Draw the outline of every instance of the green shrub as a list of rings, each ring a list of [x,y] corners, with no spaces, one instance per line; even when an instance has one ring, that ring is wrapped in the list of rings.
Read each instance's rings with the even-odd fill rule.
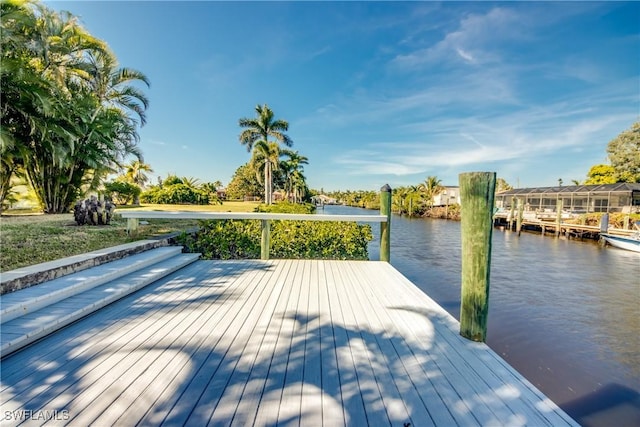
[[[146,191],[141,194],[141,201],[145,203],[160,204],[195,204],[204,205],[212,203],[219,203],[218,197],[212,197],[207,191],[195,188],[185,184],[179,183],[168,185],[165,184],[161,187],[154,187]]]
[[[273,221],[271,229],[271,241],[270,252],[272,258],[297,259],[351,259],[368,260],[367,244],[372,238],[371,226],[367,225],[361,225],[351,222],[282,221]]]
[[[134,201],[136,197],[141,194],[141,189],[136,185],[128,182],[115,180],[117,181],[108,182],[104,184],[106,197],[111,199],[115,203],[121,205],[125,205]]]
[[[200,252],[204,259],[251,259],[260,258],[261,245],[260,240],[260,225],[259,221],[243,220],[209,220],[200,222],[200,229],[195,236],[185,235],[180,236],[178,241],[186,247],[188,252]]]
[[[316,209],[315,205],[308,203],[297,204],[286,201],[282,201],[274,204],[269,205],[261,204],[255,208],[255,212],[282,213],[309,214],[314,214]]]
[[[362,225],[352,222],[288,221],[271,221],[270,258],[292,259],[349,259],[368,260],[367,244],[373,238],[370,225]],[[189,252],[201,252],[204,259],[233,259],[260,258],[261,244],[261,235],[260,220],[209,220],[200,222],[201,229],[195,236],[185,235],[181,236],[180,243],[186,246]],[[284,202],[268,206],[261,205],[260,209],[281,213],[307,213],[316,207],[312,205],[298,205]]]

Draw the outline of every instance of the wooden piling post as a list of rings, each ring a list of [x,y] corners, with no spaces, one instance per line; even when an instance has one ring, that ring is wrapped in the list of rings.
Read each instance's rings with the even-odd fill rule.
[[[460,334],[467,339],[485,343],[488,311],[492,228],[496,174],[492,172],[472,172],[459,175],[461,206],[462,279],[461,300]]]
[[[522,227],[523,217],[524,205],[521,198],[517,198],[517,212],[518,210],[516,225],[516,230],[518,234],[519,235],[520,235]]]
[[[268,260],[270,253],[270,220],[261,220],[261,260]]]
[[[514,218],[515,214],[515,207],[516,199],[517,198],[513,197],[511,199],[511,203],[509,216],[509,220],[508,222],[510,231],[513,231]]]
[[[558,238],[560,234],[561,229],[561,218],[563,206],[563,202],[561,198],[557,198],[556,212],[556,224],[555,237]]]
[[[390,237],[391,213],[392,189],[387,183],[380,190],[380,215],[386,215],[388,221],[380,223],[380,260],[383,261],[390,262]]]
[[[604,213],[606,214],[602,215],[600,225],[600,232],[603,233],[608,233],[609,223],[609,215],[608,213]]]

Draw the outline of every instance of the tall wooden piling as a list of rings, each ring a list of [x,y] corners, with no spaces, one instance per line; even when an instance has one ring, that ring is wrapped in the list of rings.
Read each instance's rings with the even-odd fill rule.
[[[488,311],[492,228],[496,174],[492,172],[474,172],[459,174],[461,204],[462,280],[460,326],[460,334],[464,337],[474,341],[485,342]]]
[[[516,201],[515,197],[512,197],[511,199],[511,203],[509,216],[509,220],[508,222],[510,231],[513,231],[514,218],[515,214],[515,201]]]
[[[563,204],[563,200],[560,198],[557,199],[556,210],[556,221],[555,238],[559,237],[561,230],[561,223]]]
[[[524,205],[521,198],[517,198],[517,212],[516,230],[518,234],[519,236],[521,232],[523,219]]]
[[[380,215],[386,215],[388,221],[380,223],[380,260],[383,261],[390,262],[390,237],[391,215],[391,201],[392,189],[387,183],[380,190]]]

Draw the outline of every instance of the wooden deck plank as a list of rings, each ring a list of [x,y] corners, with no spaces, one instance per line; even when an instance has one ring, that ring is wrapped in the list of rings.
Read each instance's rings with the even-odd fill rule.
[[[362,288],[363,295],[369,298],[369,304],[380,304],[381,309],[375,311],[380,323],[382,330],[392,333],[390,337],[392,344],[398,355],[398,359],[413,385],[414,389],[419,393],[431,418],[436,425],[471,425],[478,422],[473,412],[477,411],[483,412],[483,408],[478,408],[474,411],[463,400],[452,385],[447,364],[443,369],[443,360],[447,357],[437,352],[432,344],[433,338],[433,325],[423,319],[416,319],[414,313],[390,312],[399,306],[390,302],[389,297],[390,293],[395,296],[402,293],[401,289],[385,289],[386,293],[374,284],[366,283],[368,289]],[[423,334],[417,338],[408,332],[417,327]],[[385,280],[384,275],[380,273],[375,276],[380,280]],[[442,404],[433,404],[438,401]]]
[[[487,346],[465,340],[457,334],[458,322],[387,263],[352,261],[314,261],[274,260],[270,261],[200,261],[2,360],[1,383],[3,410],[69,410],[71,425],[302,425],[492,425],[577,425]]]
[[[289,296],[285,309],[276,314],[280,321],[279,328],[273,332],[277,336],[273,354],[271,358],[266,376],[265,387],[262,392],[254,423],[256,425],[273,425],[277,422],[285,381],[285,376],[290,356],[290,350],[292,346],[296,324],[295,316],[299,301],[300,293],[299,279],[303,271],[303,263],[296,262],[292,264],[291,273],[286,279],[283,285],[289,289]]]
[[[359,281],[361,277],[356,270],[360,262],[351,262],[345,264],[342,270],[348,285],[344,287],[347,304],[356,322],[356,329],[360,336],[359,344],[363,347],[364,357],[363,362],[371,367],[372,380],[377,386],[381,399],[380,403],[391,425],[403,425],[407,423],[413,423],[412,419],[404,400],[400,396],[398,387],[391,373],[388,361],[395,360],[397,354],[386,351],[380,346],[376,335],[383,331],[377,331],[372,326],[368,315],[380,309],[377,304],[363,304],[364,296],[361,292]]]
[[[86,375],[90,375],[93,369],[104,369],[98,364],[88,369],[87,363],[109,353],[118,353],[129,343],[129,339],[122,340],[114,330],[93,336],[91,340],[79,340],[75,333],[81,332],[80,337],[85,337],[84,331],[88,328],[85,322],[84,326],[78,329],[77,324],[56,333],[55,340],[47,338],[48,345],[44,347],[38,343],[20,352],[25,358],[10,358],[3,360],[3,384],[12,383],[15,390],[20,390],[21,394],[13,396],[33,409],[47,405],[52,405],[52,401],[40,401],[40,397],[49,395],[45,391],[53,390],[52,395],[58,394],[64,396],[69,389],[73,392],[76,383],[83,380]],[[141,339],[151,337],[155,331],[154,327],[161,324],[141,316],[138,320],[143,321],[144,326],[129,337]],[[120,330],[120,326],[128,327],[128,322],[123,322],[131,308],[126,305],[121,304],[110,307],[117,307],[114,313],[118,321],[114,323],[116,331]],[[89,323],[89,328],[95,329],[95,323],[102,327],[101,318],[104,313],[109,313],[109,307],[95,314]],[[52,372],[77,372],[81,369],[81,373],[72,377],[63,377],[56,381],[51,381]],[[25,362],[38,367],[33,373],[23,369]],[[174,302],[172,309],[176,311],[183,311],[184,307]],[[37,394],[33,392],[33,384],[47,384],[40,387]],[[183,295],[190,295],[191,289],[198,290],[188,287]],[[117,344],[114,350],[108,347],[113,343]],[[161,320],[160,316],[156,315],[154,320]],[[55,351],[45,352],[55,346]],[[152,291],[147,289],[142,293]],[[70,339],[64,338],[71,335]]]
[[[219,334],[223,334],[228,325],[223,319],[231,319],[235,314],[232,309],[236,307],[230,300],[247,294],[254,283],[252,281],[257,273],[248,273],[249,268],[256,268],[255,263],[249,266],[243,275],[237,278],[234,283],[229,283],[228,291],[218,308],[211,308],[212,315],[205,330],[201,330],[196,341],[187,344],[191,347],[189,352],[190,364],[183,364],[167,386],[160,394],[153,405],[147,405],[147,409],[141,412],[140,425],[160,425],[167,417],[171,410],[177,411],[182,410],[187,416],[192,409],[193,402],[188,402],[188,397],[181,402],[180,400],[192,384],[193,377],[197,376],[202,379],[207,377],[205,365],[211,354],[207,347],[217,344],[219,338]],[[182,409],[176,409],[177,405],[182,405]],[[139,402],[143,409],[144,402]],[[229,262],[223,265],[231,265]]]
[[[237,401],[237,408],[230,423],[237,425],[253,425],[260,405],[262,396],[269,387],[268,378],[270,369],[273,363],[277,345],[283,323],[284,314],[291,295],[293,281],[295,277],[295,268],[294,263],[288,263],[286,271],[276,280],[275,287],[280,293],[276,306],[270,318],[258,325],[262,338],[258,347],[253,349],[253,359],[248,377],[244,385],[241,395],[235,396]]]
[[[340,273],[339,263],[333,262],[328,262],[329,271],[328,280],[329,297],[334,327],[334,334],[336,345],[336,354],[341,387],[344,417],[348,425],[368,425],[368,421],[365,401],[362,393],[357,371],[357,360],[353,355],[350,346],[350,339],[344,316],[345,307],[341,306],[341,300],[339,296],[340,290],[345,284]]]
[[[179,320],[178,324],[174,324],[171,334],[148,352],[147,356],[153,360],[152,364],[138,363],[149,368],[126,387],[122,396],[108,405],[92,423],[97,425],[110,424],[113,420],[125,422],[140,417],[140,411],[148,401],[156,401],[160,393],[171,388],[167,385],[175,378],[179,371],[178,367],[190,364],[191,348],[201,342],[211,324],[216,321],[211,319],[216,313],[215,301],[199,300],[190,309],[187,317]],[[185,331],[190,331],[190,335],[180,331],[183,326]],[[105,403],[109,399],[101,397],[101,403]],[[165,358],[166,362],[160,360]]]
[[[4,359],[2,363],[4,380],[9,381],[18,389],[27,388],[27,384],[20,381],[34,381],[33,373],[23,370],[24,364],[38,366],[38,372],[47,375],[49,370],[63,368],[73,372],[75,366],[67,365],[77,359],[94,357],[105,349],[107,343],[116,341],[129,342],[126,338],[127,334],[135,336],[144,331],[149,332],[154,319],[162,317],[163,310],[168,309],[176,310],[181,309],[172,298],[166,299],[162,294],[154,293],[154,288],[150,287],[129,298],[135,298],[135,303],[133,307],[122,305],[110,305],[95,313],[92,318],[95,327],[86,329],[86,324],[72,324],[56,334],[56,340],[50,343],[44,349],[39,346],[32,346],[21,350],[21,357]],[[181,278],[194,273],[193,266],[166,278],[180,287]],[[190,286],[184,289],[180,289],[182,295],[188,297],[199,289]],[[123,321],[133,314],[137,314],[138,322],[129,322]],[[115,324],[120,325],[115,331],[111,329]],[[156,310],[145,310],[144,307],[152,307]],[[73,354],[69,354],[69,348],[74,348]],[[5,392],[4,386],[0,391]]]
[[[283,295],[283,287],[277,286],[288,274],[292,262],[279,263],[281,268],[270,274],[267,281],[262,284],[265,290],[264,304],[257,305],[251,312],[230,348],[230,357],[227,363],[229,372],[226,383],[222,387],[213,385],[203,396],[209,402],[215,405],[207,423],[214,425],[229,425],[236,422],[234,418],[246,390],[250,392],[255,390],[247,390],[247,385],[251,372],[255,365],[261,361],[259,350],[268,332],[268,327]],[[221,381],[225,376],[219,375]]]
[[[308,284],[303,280],[303,286],[308,286],[308,290],[304,354],[302,380],[302,392],[300,406],[301,415],[300,420],[301,425],[323,425],[323,398],[328,397],[323,393],[322,376],[322,366],[320,358],[321,352],[320,332],[321,328],[319,308],[319,297],[320,291],[318,262],[307,260],[304,264],[308,266],[309,271]]]
[[[318,275],[319,289],[318,302],[319,336],[320,346],[319,350],[320,358],[322,402],[323,425],[339,427],[346,425],[345,417],[343,409],[343,403],[336,351],[336,343],[334,333],[335,324],[332,316],[329,293],[329,287],[335,285],[329,279],[331,273],[326,261],[318,262]]]
[[[299,290],[298,304],[287,314],[295,321],[292,336],[292,342],[290,346],[288,356],[281,399],[276,424],[287,424],[302,418],[301,405],[305,349],[306,341],[305,339],[309,320],[308,311],[310,271],[308,262],[301,261],[302,273],[294,284]]]
[[[363,344],[357,328],[357,323],[347,299],[345,289],[351,285],[345,276],[341,263],[332,262],[334,285],[332,290],[335,294],[336,326],[339,333],[339,347],[337,348],[338,362],[346,367],[346,374],[342,383],[342,393],[343,399],[346,403],[345,408],[347,412],[348,423],[354,425],[372,425],[372,423],[389,422],[387,415],[380,410],[381,397],[367,358],[368,349]]]
[[[390,313],[395,323],[405,327],[405,336],[412,337],[418,345],[414,351],[420,351],[420,343],[429,343],[430,351],[421,354],[427,355],[431,362],[442,374],[434,385],[440,395],[446,397],[447,408],[454,408],[458,410],[453,413],[460,415],[470,411],[481,424],[496,424],[501,419],[511,418],[513,414],[501,400],[492,400],[488,406],[483,392],[487,390],[487,384],[483,383],[478,374],[458,352],[446,342],[441,342],[443,325],[440,321],[440,316],[449,316],[444,311],[440,312],[434,302],[426,306],[424,301],[420,301],[421,296],[413,293],[407,288],[405,292],[391,293],[386,290],[383,295],[387,298],[394,309]],[[456,332],[447,328],[443,334],[447,336],[452,335],[454,339],[459,340],[458,344],[467,347],[477,347],[481,345],[459,338]],[[477,357],[471,352],[467,352],[465,358],[473,358]],[[388,272],[383,269],[380,273],[380,277],[385,277]]]
[[[359,304],[359,309],[367,323],[368,328],[365,332],[370,343],[375,346],[372,354],[377,356],[377,363],[380,367],[381,374],[384,378],[384,382],[393,398],[389,406],[393,411],[392,415],[398,418],[397,422],[425,425],[435,425],[434,418],[427,409],[425,402],[437,398],[435,393],[423,400],[411,378],[422,375],[422,371],[414,369],[418,365],[418,361],[410,359],[410,354],[405,344],[398,339],[399,335],[395,325],[389,322],[385,324],[380,321],[379,313],[384,312],[379,300],[372,298],[371,291],[366,280],[366,275],[362,274],[360,263],[352,263],[350,273],[353,277],[354,288],[350,296],[352,304]],[[453,419],[447,418],[448,423],[453,425]],[[428,382],[428,377],[424,376],[423,381]]]
[[[206,311],[199,309],[208,299],[198,297],[181,304],[181,310],[175,313],[157,330],[143,339],[139,336],[133,338],[116,352],[108,351],[104,357],[95,360],[105,364],[101,369],[88,375],[84,380],[85,386],[82,394],[74,397],[64,405],[74,410],[70,421],[76,425],[109,424],[120,415],[129,402],[123,394],[128,390],[133,391],[135,395],[139,395],[144,387],[140,383],[151,377],[171,360],[178,351],[174,348],[179,347],[177,340],[195,326],[197,321],[205,315]],[[54,401],[51,405],[55,407],[61,404]],[[205,288],[200,288],[200,292],[206,292]],[[185,363],[186,359],[182,359],[180,363]],[[205,277],[198,275],[196,279]]]
[[[435,338],[433,342],[442,354],[450,359],[446,375],[450,378],[462,377],[468,381],[452,381],[452,386],[456,388],[466,400],[474,405],[474,414],[482,412],[476,410],[484,405],[494,413],[494,417],[479,420],[483,423],[496,423],[500,420],[507,420],[508,424],[518,425],[524,423],[532,423],[536,425],[557,425],[558,421],[573,422],[566,414],[559,421],[554,414],[550,419],[545,416],[545,412],[556,412],[557,406],[548,402],[539,391],[533,392],[534,387],[512,369],[508,371],[503,368],[505,364],[495,363],[499,357],[484,344],[470,342],[459,335],[459,325],[454,318],[394,269],[381,265],[383,274],[405,289],[405,293],[394,293],[395,296],[404,295],[404,300],[395,312],[403,310],[416,312],[424,316],[430,312],[433,319],[439,320],[434,323]],[[418,339],[423,331],[414,327],[413,332]],[[410,329],[416,323],[405,322]],[[469,386],[468,392],[464,390],[463,386]],[[426,312],[423,307],[430,307]],[[549,403],[551,407],[544,409]]]
[[[241,277],[245,288],[230,301],[230,306],[227,315],[219,319],[215,329],[204,348],[192,357],[192,364],[195,356],[197,370],[192,369],[189,377],[179,391],[179,396],[165,413],[159,412],[159,422],[154,424],[184,425],[190,423],[194,425],[205,425],[209,418],[209,414],[214,408],[213,404],[203,398],[206,391],[211,389],[211,382],[217,386],[223,382],[222,377],[217,378],[217,373],[227,374],[226,366],[222,365],[225,357],[238,333],[252,309],[258,304],[265,290],[264,284],[268,275],[269,269],[274,268],[271,264],[259,263],[264,268],[255,268]]]

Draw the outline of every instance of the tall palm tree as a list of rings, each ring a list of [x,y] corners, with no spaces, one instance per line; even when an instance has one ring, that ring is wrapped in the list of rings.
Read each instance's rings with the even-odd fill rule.
[[[428,176],[423,183],[420,184],[419,187],[423,194],[427,202],[429,208],[433,206],[434,197],[440,193],[444,188],[441,184],[441,180],[434,176]]]
[[[256,173],[256,177],[258,181],[263,180],[265,187],[265,204],[271,204],[272,196],[273,170],[278,170],[280,163],[280,150],[277,142],[266,142],[260,139],[254,146],[251,163]]]
[[[256,118],[243,118],[239,119],[239,126],[244,129],[239,136],[239,140],[241,144],[246,146],[248,151],[257,150],[261,152],[257,156],[266,159],[271,157],[279,148],[279,142],[288,147],[293,146],[293,141],[285,133],[288,129],[288,122],[280,119],[275,120],[273,111],[269,108],[267,104],[263,105],[257,105],[255,109],[257,116]],[[263,161],[264,165],[265,199],[265,204],[271,204],[272,196],[272,167],[275,166],[272,161]],[[274,139],[275,146],[271,145],[270,137]],[[257,157],[255,152],[253,158]]]
[[[282,161],[279,167],[284,171],[285,177],[285,183],[286,187],[285,190],[287,194],[293,193],[294,181],[299,181],[300,177],[304,178],[303,173],[304,169],[303,165],[309,164],[307,156],[300,155],[298,151],[288,150],[284,149],[281,153],[289,158]],[[294,200],[296,197],[294,193]],[[306,182],[304,182],[305,186]]]
[[[291,189],[293,193],[293,202],[298,204],[298,200],[302,202],[307,188],[306,182],[306,178],[301,170],[297,169],[291,173],[290,181],[291,179]]]

